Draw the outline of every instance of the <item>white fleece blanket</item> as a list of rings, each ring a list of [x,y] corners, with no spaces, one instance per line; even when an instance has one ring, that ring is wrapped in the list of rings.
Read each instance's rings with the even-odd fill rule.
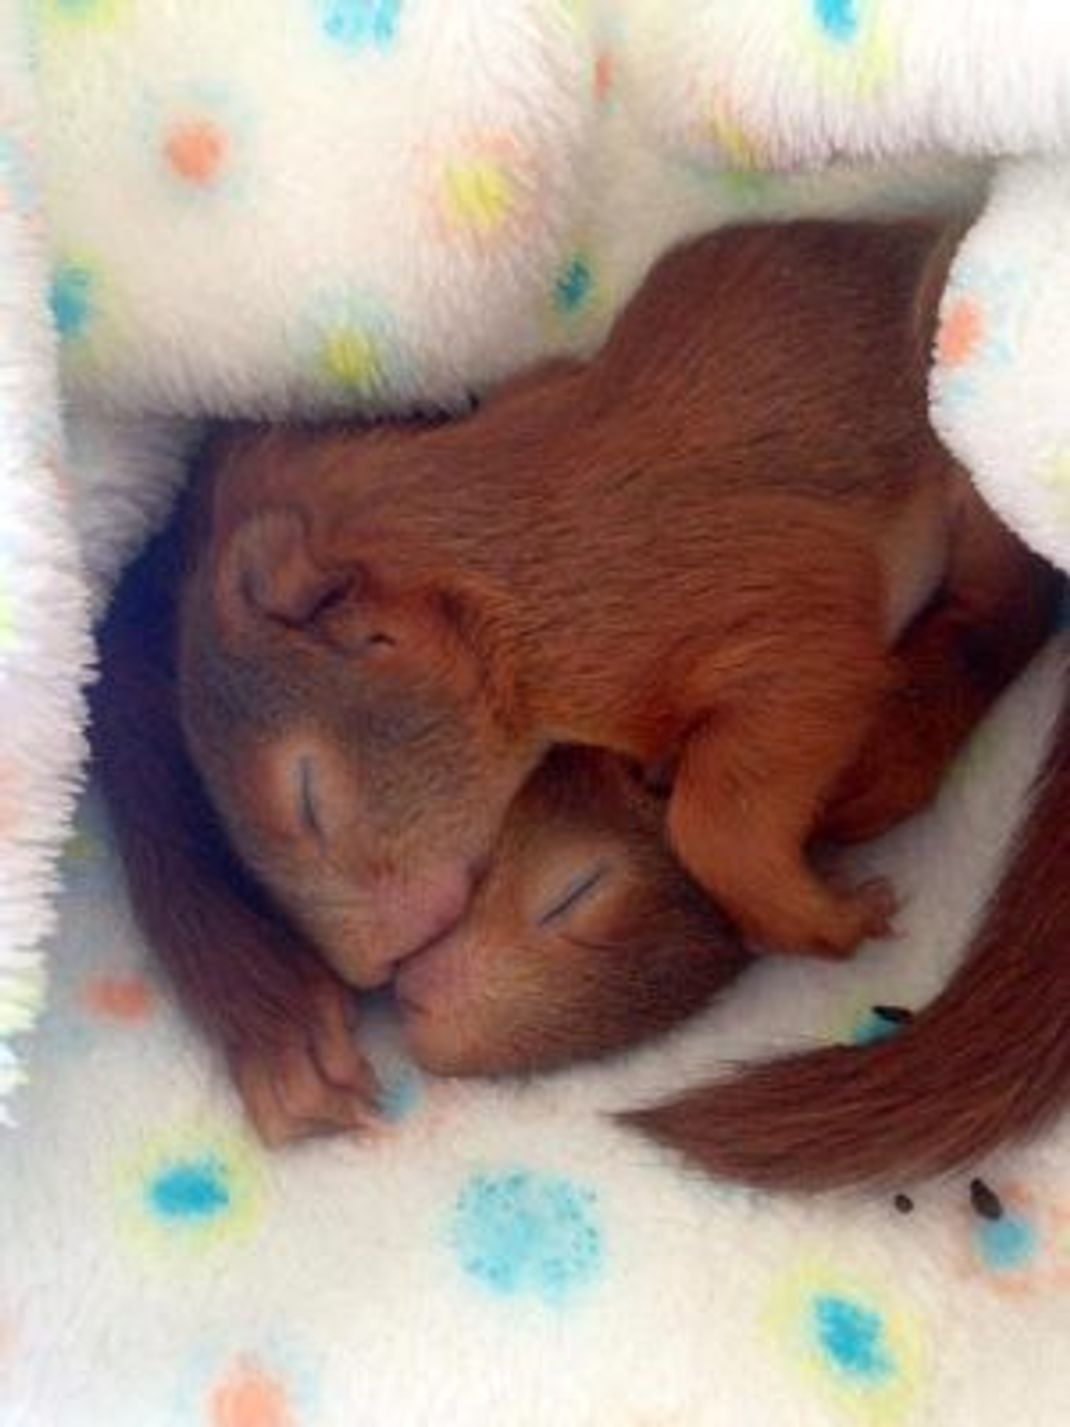
[[[856,1421],[1060,1426],[1070,1419],[1070,1378],[1050,1357],[1070,1322],[1065,1304],[1070,1158],[1056,1136],[1001,1178],[1002,1219],[971,1218],[961,1184],[927,1192],[902,1219],[883,1202],[808,1206],[733,1196],[671,1169],[651,1150],[601,1126],[593,1111],[645,1088],[687,1082],[718,1054],[846,1034],[871,1002],[916,1004],[940,984],[994,875],[1052,710],[1051,677],[1022,688],[934,816],[894,837],[882,852],[914,896],[905,942],[869,953],[855,970],[764,968],[711,1018],[635,1064],[567,1075],[526,1091],[418,1085],[398,1067],[398,1132],[370,1146],[334,1145],[265,1162],[243,1138],[226,1088],[145,970],[93,809],[56,874],[84,758],[82,686],[91,658],[90,628],[117,570],[166,510],[196,418],[449,403],[550,352],[589,350],[665,246],[723,221],[813,213],[892,213],[974,203],[979,214],[952,271],[933,368],[933,419],[995,507],[1043,552],[1070,568],[1070,9],[1051,0],[290,0],[0,0],[0,1007],[0,1110],[21,1122],[0,1140],[0,1420],[49,1427],[172,1421],[258,1427],[315,1423],[762,1424]],[[48,1022],[28,1037],[42,1002],[44,958],[54,974]]]

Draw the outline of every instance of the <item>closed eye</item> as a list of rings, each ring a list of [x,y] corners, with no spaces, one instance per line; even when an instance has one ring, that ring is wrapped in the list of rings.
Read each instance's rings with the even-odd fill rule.
[[[570,883],[564,892],[538,920],[538,926],[546,926],[560,919],[569,913],[591,893],[605,877],[610,870],[610,862],[603,861],[579,876]]]
[[[318,838],[323,838],[323,831],[319,818],[316,801],[315,770],[312,758],[305,756],[298,761],[298,799],[301,818],[307,830]]]

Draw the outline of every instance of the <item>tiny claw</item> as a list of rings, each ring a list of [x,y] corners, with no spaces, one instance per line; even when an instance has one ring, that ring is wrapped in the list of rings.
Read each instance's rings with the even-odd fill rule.
[[[286,1039],[274,1047],[236,1047],[230,1058],[234,1080],[250,1120],[261,1141],[269,1148],[316,1136],[368,1129],[382,1121],[376,1103],[378,1089],[376,1078],[355,1041],[348,1019],[349,992],[341,982],[326,979],[310,989],[311,1016],[304,1022],[295,1022]]]

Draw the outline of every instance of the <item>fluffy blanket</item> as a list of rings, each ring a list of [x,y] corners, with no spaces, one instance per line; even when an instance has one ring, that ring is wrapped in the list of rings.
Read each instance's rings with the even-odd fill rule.
[[[961,1184],[934,1190],[902,1217],[886,1204],[788,1205],[731,1195],[671,1170],[651,1151],[600,1126],[597,1108],[707,1071],[711,1055],[849,1033],[847,1006],[925,999],[955,959],[1000,859],[1052,711],[1052,659],[1014,696],[939,810],[871,855],[889,859],[913,895],[906,942],[870,952],[851,973],[765,967],[721,1012],[634,1064],[577,1073],[526,1090],[422,1086],[397,1065],[398,1133],[372,1145],[322,1147],[265,1163],[241,1136],[225,1087],[144,970],[101,829],[77,833],[60,868],[84,758],[82,686],[92,663],[91,623],[118,568],[166,511],[197,418],[447,404],[549,353],[591,350],[659,252],[684,236],[739,218],[973,207],[977,216],[952,269],[933,366],[933,420],[998,511],[1049,557],[1070,568],[1070,17],[1056,0],[675,0],[61,0],[0,0],[0,853],[0,1111],[23,1122],[2,1144],[0,1381],[4,1420],[37,1425],[207,1421],[229,1427],[315,1422],[552,1423],[1066,1422],[1066,1374],[1042,1369],[1064,1328],[1067,1153],[1054,1138],[1001,1182],[1001,1217],[971,1211]],[[41,1004],[48,936],[55,983],[47,1026],[26,1041]],[[18,1035],[33,1057],[34,1082],[15,1099]]]
[[[764,1427],[1061,1427],[1070,1421],[1070,1124],[1030,1152],[981,1167],[972,1193],[967,1175],[893,1196],[812,1202],[739,1193],[674,1167],[651,1145],[611,1127],[605,1113],[707,1075],[718,1059],[791,1043],[868,1038],[887,1028],[873,1006],[919,1006],[934,992],[954,960],[1010,840],[1012,817],[1051,726],[1069,650],[1043,656],[968,750],[937,809],[866,853],[860,871],[887,870],[908,898],[901,939],[845,968],[767,962],[710,1012],[645,1053],[522,1085],[422,1080],[399,1053],[387,1013],[369,1011],[372,1054],[385,1084],[391,1125],[374,1139],[305,1146],[270,1157],[251,1143],[226,1080],[173,1010],[131,925],[98,809],[87,805],[68,856],[51,1007],[37,1032],[19,1129],[0,1138],[0,1413],[5,1427]]]

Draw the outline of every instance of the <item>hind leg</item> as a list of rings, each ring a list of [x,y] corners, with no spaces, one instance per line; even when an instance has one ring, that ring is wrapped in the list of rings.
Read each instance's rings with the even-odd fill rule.
[[[934,797],[954,755],[1005,688],[1039,648],[1052,627],[1060,591],[1059,575],[1008,531],[971,490],[962,492],[943,595],[906,631],[895,657],[896,681],[882,702],[857,759],[836,787],[819,825],[820,834],[841,842],[870,838],[921,809]]]
[[[889,665],[873,632],[857,626],[823,633],[821,642],[780,661],[777,668],[751,672],[744,686],[721,691],[708,718],[697,726],[683,747],[667,814],[669,838],[682,862],[749,937],[770,948],[836,957],[849,955],[864,938],[888,932],[895,901],[886,885],[871,885],[844,892],[818,876],[806,860],[804,848],[831,788],[852,761],[886,686]]]

